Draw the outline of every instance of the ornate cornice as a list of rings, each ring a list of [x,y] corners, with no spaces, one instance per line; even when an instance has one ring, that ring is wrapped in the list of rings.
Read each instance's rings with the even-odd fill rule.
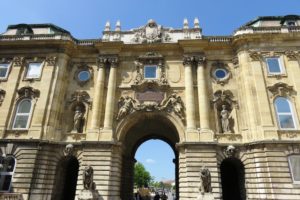
[[[269,86],[267,87],[270,92],[272,93],[272,97],[279,96],[292,96],[296,94],[296,93],[293,88],[293,86],[289,86],[289,85],[285,83],[280,82],[273,85],[274,86]]]
[[[68,101],[69,104],[80,103],[86,103],[91,109],[92,104],[92,100],[91,100],[89,95],[86,91],[82,91],[78,90],[79,91],[75,91],[71,96],[71,97]]]
[[[37,89],[35,89],[31,87],[27,86],[28,87],[23,87],[18,90],[17,91],[17,92],[19,96],[19,98],[33,98],[31,99],[38,98],[40,95],[40,91]]]

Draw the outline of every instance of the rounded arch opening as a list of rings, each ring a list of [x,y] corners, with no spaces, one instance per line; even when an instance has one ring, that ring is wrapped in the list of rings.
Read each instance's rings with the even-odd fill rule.
[[[176,144],[179,143],[183,133],[178,131],[179,124],[174,123],[174,118],[164,115],[153,113],[143,113],[130,118],[127,125],[123,124],[123,125],[119,127],[119,131],[122,130],[122,133],[117,134],[117,138],[122,144],[122,162],[121,199],[132,199],[134,192],[134,182],[133,178],[134,172],[134,166],[136,162],[135,157],[136,152],[140,145],[149,140],[154,139],[162,140],[170,146],[174,153],[175,157],[174,161],[175,167],[175,176],[176,194],[178,197],[178,153],[176,148]]]
[[[54,193],[52,200],[74,200],[75,198],[76,193],[77,181],[79,169],[79,162],[75,156],[69,156],[60,160],[60,161],[57,166],[56,173]]]
[[[228,158],[224,160],[223,160],[220,166],[221,176],[222,192],[223,200],[244,200],[246,199],[245,180],[245,169],[243,164],[239,159],[235,158]]]

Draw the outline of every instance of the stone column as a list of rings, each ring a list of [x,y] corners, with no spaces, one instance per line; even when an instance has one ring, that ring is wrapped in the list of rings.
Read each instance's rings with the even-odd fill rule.
[[[197,77],[198,97],[199,109],[200,129],[203,130],[208,130],[210,129],[209,122],[209,102],[207,88],[205,72],[205,57],[198,57],[197,60]]]
[[[115,97],[116,87],[116,83],[117,67],[118,61],[117,57],[111,57],[113,58],[108,58],[108,62],[110,63],[110,68],[108,85],[107,92],[106,104],[105,109],[104,128],[105,129],[112,129],[113,119],[114,113]]]
[[[186,106],[185,104],[186,110],[186,126],[187,130],[194,130],[196,129],[195,118],[195,104],[194,95],[193,78],[193,74],[192,69],[194,61],[194,57],[188,56],[184,56],[183,63],[183,64],[185,68],[185,88]]]
[[[91,127],[92,130],[97,130],[100,128],[101,114],[102,110],[103,94],[104,90],[105,74],[105,68],[107,63],[105,58],[103,57],[99,57],[98,60],[98,72],[97,79],[95,87],[94,96],[93,108],[92,112]]]

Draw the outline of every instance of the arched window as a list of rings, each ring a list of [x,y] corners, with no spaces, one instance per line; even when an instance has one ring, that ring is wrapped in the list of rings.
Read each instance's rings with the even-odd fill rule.
[[[8,157],[1,156],[0,159],[0,192],[3,191],[10,191],[12,179],[15,169],[16,162],[15,158],[11,156],[6,156]]]
[[[275,100],[275,108],[278,122],[280,129],[295,129],[296,127],[295,122],[295,118],[293,112],[292,106],[289,100],[283,97],[277,97]]]
[[[14,119],[13,125],[12,128],[15,129],[27,129],[29,125],[30,117],[31,117],[32,103],[30,99],[22,99],[18,104]]]

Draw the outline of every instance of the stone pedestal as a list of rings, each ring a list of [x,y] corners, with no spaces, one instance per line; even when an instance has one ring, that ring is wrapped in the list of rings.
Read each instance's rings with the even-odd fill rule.
[[[99,194],[97,190],[82,190],[78,196],[78,200],[99,200],[100,198]]]
[[[214,200],[215,199],[212,193],[205,193],[203,194],[199,194],[197,198],[197,200]]]

